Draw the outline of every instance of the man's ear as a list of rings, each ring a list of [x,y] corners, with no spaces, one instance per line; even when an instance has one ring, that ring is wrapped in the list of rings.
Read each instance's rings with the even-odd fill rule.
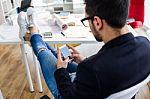
[[[95,25],[96,30],[98,30],[99,31],[102,27],[103,26],[102,19],[97,16],[94,16],[93,24]]]

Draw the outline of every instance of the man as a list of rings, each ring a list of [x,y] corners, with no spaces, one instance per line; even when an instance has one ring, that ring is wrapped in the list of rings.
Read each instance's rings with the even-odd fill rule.
[[[45,80],[50,90],[56,99],[102,99],[106,98],[112,94],[124,90],[133,86],[141,82],[149,75],[150,71],[150,44],[148,40],[144,37],[134,37],[128,30],[126,25],[126,21],[128,14],[129,0],[85,0],[85,4],[86,18],[80,20],[84,23],[85,19],[89,21],[89,25],[93,34],[98,41],[103,41],[105,44],[99,51],[98,53],[84,60],[82,59],[80,54],[72,47],[68,45],[69,48],[72,49],[72,59],[74,59],[74,62],[70,62],[69,57],[63,60],[62,58],[60,49],[58,49],[58,54],[53,48],[49,46],[44,42],[43,42],[41,37],[38,33],[38,29],[34,27],[30,28],[31,36],[30,42],[35,53],[40,63]],[[69,73],[73,73],[71,72],[76,72],[76,78],[72,83]],[[74,63],[78,63],[78,66]]]

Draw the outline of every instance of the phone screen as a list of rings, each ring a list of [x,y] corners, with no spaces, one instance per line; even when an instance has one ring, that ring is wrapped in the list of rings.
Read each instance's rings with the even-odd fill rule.
[[[64,45],[60,47],[61,52],[64,58],[70,57],[71,55],[71,53],[66,45]]]

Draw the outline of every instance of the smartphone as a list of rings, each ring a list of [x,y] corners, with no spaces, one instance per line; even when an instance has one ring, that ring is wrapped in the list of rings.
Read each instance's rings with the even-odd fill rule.
[[[68,47],[65,45],[61,46],[60,48],[63,58],[65,58],[69,57],[70,59],[71,53],[72,52],[70,52]]]

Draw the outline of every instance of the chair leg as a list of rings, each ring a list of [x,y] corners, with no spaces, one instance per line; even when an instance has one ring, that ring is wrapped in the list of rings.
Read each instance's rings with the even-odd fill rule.
[[[39,69],[39,65],[36,57],[32,49],[33,59],[35,68],[37,80],[39,91],[39,92],[43,92],[43,90],[42,86],[40,73]]]
[[[0,99],[4,99],[2,93],[0,89]]]
[[[131,99],[135,99],[135,95],[136,96],[135,94]]]
[[[25,51],[25,44],[22,44],[20,45],[22,54],[23,60],[25,67],[27,78],[29,85],[30,91],[33,92],[34,92],[34,90],[31,76],[30,70],[27,59],[27,53]]]

